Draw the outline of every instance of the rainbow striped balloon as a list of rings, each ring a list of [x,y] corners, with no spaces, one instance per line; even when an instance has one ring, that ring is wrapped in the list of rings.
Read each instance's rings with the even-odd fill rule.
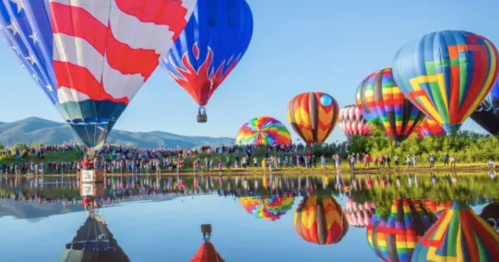
[[[428,230],[418,243],[412,255],[412,262],[435,261],[471,261],[488,262],[499,261],[499,236],[489,224],[481,218],[477,216],[471,208],[467,204],[456,201],[450,209],[444,210],[437,222]]]
[[[279,219],[290,210],[291,210],[294,202],[294,197],[273,197],[269,198],[251,197],[241,197],[239,199],[244,209],[250,214],[252,214],[258,218],[267,219],[273,221]]]
[[[399,142],[405,140],[416,128],[425,117],[423,113],[406,98],[395,82],[390,68],[385,68],[369,75],[362,81],[357,90],[356,97],[357,105],[365,119],[371,123],[378,122],[382,124],[390,137]]]
[[[405,199],[394,200],[389,217],[386,219],[381,217],[377,214],[372,218],[367,228],[367,239],[370,247],[379,258],[386,262],[409,262],[411,258],[414,249],[418,241],[437,219],[433,213],[425,208],[417,201]]]
[[[287,144],[291,142],[291,135],[287,128],[279,121],[274,118],[270,117],[257,117],[252,119],[241,127],[238,133],[236,140],[236,144],[241,145],[280,145]]]

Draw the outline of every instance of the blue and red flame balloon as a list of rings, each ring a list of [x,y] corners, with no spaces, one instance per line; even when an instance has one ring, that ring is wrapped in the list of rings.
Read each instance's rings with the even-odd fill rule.
[[[200,107],[206,106],[210,98],[220,85],[240,61],[251,41],[253,29],[253,17],[249,5],[243,0],[198,0],[195,10],[183,32],[168,54],[161,61],[161,65],[180,86],[187,91]]]

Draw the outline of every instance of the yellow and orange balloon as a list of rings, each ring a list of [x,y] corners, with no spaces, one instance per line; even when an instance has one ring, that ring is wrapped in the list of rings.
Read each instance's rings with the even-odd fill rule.
[[[341,241],[348,231],[348,223],[347,218],[340,204],[332,197],[307,196],[303,200],[295,212],[294,224],[297,234],[305,241],[321,245],[329,245],[337,243]]]
[[[320,92],[311,92],[307,93],[303,93],[296,96],[289,102],[287,112],[288,120],[294,130],[307,144],[311,144],[325,141],[334,129],[339,117],[339,107],[337,102],[331,95]]]

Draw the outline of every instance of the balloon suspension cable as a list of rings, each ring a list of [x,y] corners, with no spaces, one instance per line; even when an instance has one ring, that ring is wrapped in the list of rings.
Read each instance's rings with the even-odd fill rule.
[[[203,238],[205,242],[210,242],[211,235],[212,229],[212,228],[211,224],[202,224],[201,226],[201,230],[203,234]]]

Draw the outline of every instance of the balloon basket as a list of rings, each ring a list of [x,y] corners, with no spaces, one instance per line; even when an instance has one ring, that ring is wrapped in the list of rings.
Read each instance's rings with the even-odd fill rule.
[[[104,182],[104,171],[100,169],[82,169],[84,170],[80,170],[80,183],[100,183]]]
[[[206,123],[207,121],[207,116],[206,111],[204,107],[200,107],[198,111],[197,120],[198,123]]]
[[[80,196],[90,198],[101,197],[105,196],[105,192],[104,183],[100,182],[92,183],[85,183],[80,180]]]

